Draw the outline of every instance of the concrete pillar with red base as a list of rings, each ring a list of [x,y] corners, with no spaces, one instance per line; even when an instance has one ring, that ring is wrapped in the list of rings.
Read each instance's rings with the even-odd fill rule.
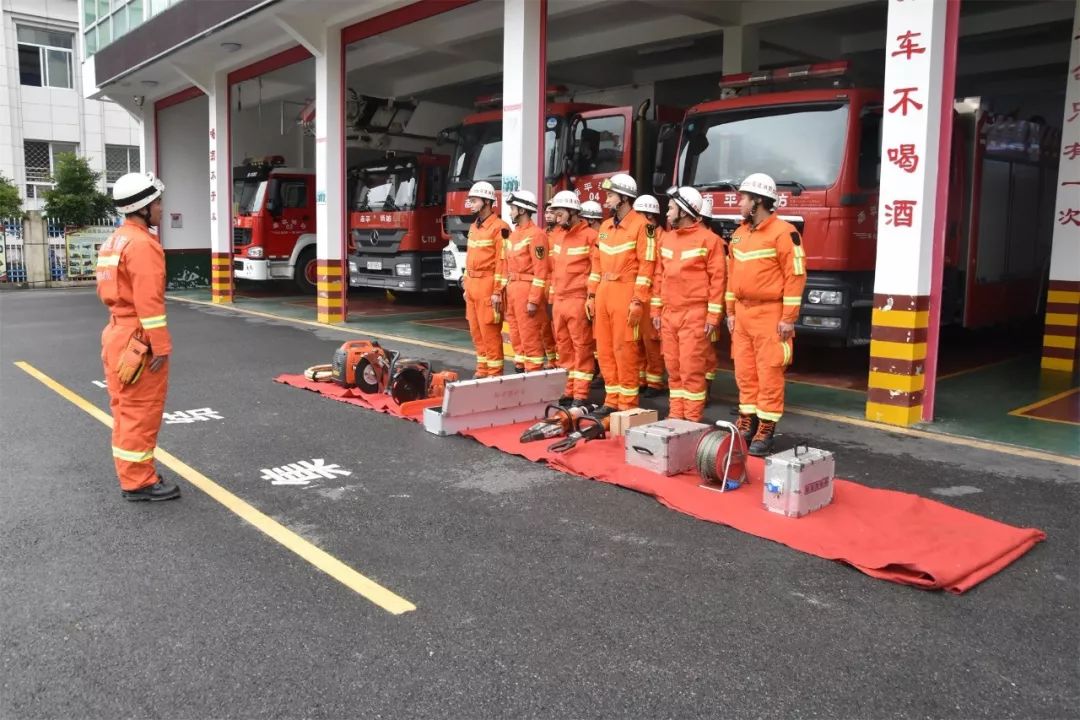
[[[1074,18],[1068,74],[1056,203],[1054,228],[1041,363],[1042,370],[1057,373],[1075,373],[1078,366],[1078,337],[1080,329],[1080,2],[1078,2]]]
[[[890,0],[888,12],[882,141],[881,190],[878,213],[878,236],[866,416],[873,420],[902,426],[932,419],[947,203],[958,14],[958,2],[931,0],[916,2]],[[917,163],[909,162],[912,155],[919,157]]]
[[[230,140],[229,106],[230,102],[228,77],[226,72],[215,72],[209,87],[208,174],[208,198],[210,205],[211,285],[211,298],[213,303],[232,303],[233,297],[231,195]]]
[[[545,184],[542,164],[545,109],[547,0],[505,0],[504,13],[503,64],[503,100],[502,189],[507,192],[520,189],[536,192],[542,206],[545,200]],[[502,203],[503,218],[509,223],[508,208]]]
[[[345,319],[345,276],[343,271],[345,235],[345,209],[343,105],[343,52],[340,28],[328,28],[307,47],[315,56],[315,140],[317,259],[317,320],[324,323],[342,323]]]

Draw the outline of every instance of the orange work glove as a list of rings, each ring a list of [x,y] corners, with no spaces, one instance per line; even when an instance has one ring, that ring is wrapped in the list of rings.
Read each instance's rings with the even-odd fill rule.
[[[119,381],[125,385],[134,384],[139,378],[149,359],[149,346],[142,341],[138,335],[133,335],[126,345],[120,356],[117,366],[117,373]]]
[[[632,302],[628,312],[628,324],[632,327],[637,328],[639,325],[644,313],[644,307],[642,303],[638,302]]]
[[[587,297],[585,305],[585,311],[587,319],[591,322],[595,316],[595,295],[591,295]]]

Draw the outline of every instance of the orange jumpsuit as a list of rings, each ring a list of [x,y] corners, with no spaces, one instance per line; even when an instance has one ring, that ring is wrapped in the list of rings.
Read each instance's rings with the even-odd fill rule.
[[[642,366],[639,372],[639,385],[659,390],[663,390],[665,366],[660,334],[656,331],[651,322],[643,322],[641,327],[640,340],[640,348],[642,355]],[[659,228],[653,229],[656,246],[660,246],[661,238],[665,231]]]
[[[622,410],[636,408],[638,403],[641,362],[638,340],[641,332],[640,323],[647,322],[656,252],[655,238],[646,232],[646,221],[638,212],[630,211],[621,221],[611,218],[604,221],[598,235],[597,249],[593,256],[590,292],[596,294],[594,329],[601,371],[605,379],[605,405]],[[631,313],[638,314],[638,323],[632,322]]]
[[[529,219],[513,230],[503,244],[503,250],[499,256],[496,275],[500,284],[506,291],[506,315],[509,326],[511,344],[515,352],[515,365],[523,365],[526,372],[541,370],[546,361],[543,326],[549,324],[547,316],[547,284],[550,271],[550,261],[548,253],[548,239],[543,230]],[[528,316],[527,307],[530,303],[537,306],[533,316]]]
[[[476,377],[499,376],[503,371],[502,314],[491,304],[491,296],[501,289],[496,277],[496,268],[498,257],[503,241],[503,232],[509,233],[509,226],[494,212],[486,220],[474,222],[469,229],[465,268],[462,279],[466,306],[466,316],[476,352]]]
[[[140,328],[153,356],[166,356],[172,353],[171,337],[167,327],[165,303],[165,262],[163,250],[157,239],[141,224],[128,220],[101,246],[96,267],[97,295],[110,311],[110,320],[102,334],[102,361],[113,415],[112,452],[120,486],[123,491],[134,491],[157,483],[154,456],[168,389],[168,361],[155,372],[145,369],[133,384],[123,385],[116,374],[119,359],[131,337]]]
[[[551,234],[551,274],[549,282],[549,294],[553,301],[553,318],[555,338],[558,350],[558,367],[566,369],[568,374],[565,396],[587,401],[595,365],[593,332],[586,316],[585,307],[591,263],[597,240],[597,233],[583,220],[568,230],[558,227]]]
[[[728,284],[725,300],[728,314],[734,316],[734,331],[732,335],[732,353],[740,398],[739,409],[742,414],[755,414],[762,420],[776,422],[781,418],[784,406],[784,371],[793,359],[793,340],[781,341],[776,328],[781,321],[793,323],[798,319],[805,283],[805,255],[799,234],[790,223],[771,215],[755,228],[744,222],[734,231],[730,245]]]
[[[663,233],[654,281],[651,314],[661,319],[660,335],[669,378],[670,417],[695,421],[701,421],[708,395],[706,374],[714,363],[715,354],[712,350],[712,332],[705,333],[705,325],[717,327],[722,316],[726,271],[722,240],[698,221],[692,225]]]

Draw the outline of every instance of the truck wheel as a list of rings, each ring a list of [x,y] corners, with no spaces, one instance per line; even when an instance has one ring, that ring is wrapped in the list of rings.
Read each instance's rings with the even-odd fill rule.
[[[313,247],[308,247],[299,254],[294,271],[294,281],[301,292],[305,294],[315,294],[317,287],[317,264],[316,249]]]

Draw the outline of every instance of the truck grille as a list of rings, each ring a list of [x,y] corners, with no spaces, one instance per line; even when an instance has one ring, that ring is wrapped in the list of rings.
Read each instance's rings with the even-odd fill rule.
[[[250,245],[253,239],[252,234],[252,230],[249,228],[233,228],[233,242],[234,246],[243,246]]]

